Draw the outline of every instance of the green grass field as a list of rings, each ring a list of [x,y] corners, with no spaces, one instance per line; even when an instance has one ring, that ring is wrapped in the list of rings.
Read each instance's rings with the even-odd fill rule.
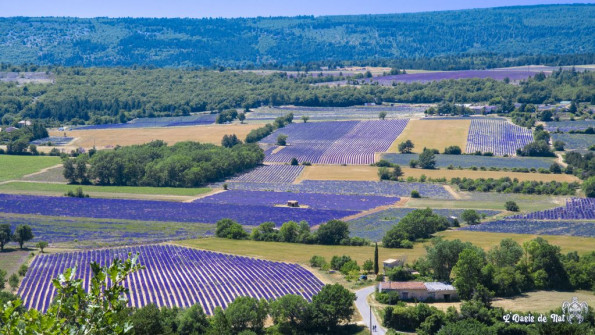
[[[411,199],[406,203],[406,207],[419,208],[423,208],[427,207],[434,208],[473,209],[481,209],[504,210],[506,201],[515,201],[519,206],[522,212],[538,211],[556,207],[563,206],[567,197],[540,195],[512,194],[486,193],[480,193],[460,192],[462,199],[458,200],[413,199]]]
[[[244,240],[232,240],[216,238],[200,238],[202,239],[187,240],[174,242],[179,245],[220,252],[247,256],[277,261],[306,264],[313,255],[323,256],[328,261],[335,255],[347,255],[361,264],[368,259],[373,259],[374,246],[333,246],[313,245],[273,242],[263,242]],[[467,231],[454,231],[450,230],[435,234],[449,240],[459,239],[465,242],[470,242],[487,250],[499,244],[502,239],[511,238],[521,244],[525,241],[535,238],[535,235],[475,232]],[[576,251],[580,254],[585,254],[592,251],[595,244],[595,238],[585,238],[570,236],[540,236],[550,243],[560,246],[563,254],[572,251]],[[406,258],[407,262],[411,263],[416,259],[426,254],[425,246],[431,242],[415,243],[414,249],[395,249],[379,248],[379,261],[389,258]]]
[[[145,187],[123,186],[100,186],[55,184],[31,182],[12,182],[0,185],[0,191],[40,192],[56,193],[63,194],[70,190],[76,190],[77,187],[82,187],[84,193],[120,193],[137,194],[160,195],[194,196],[210,192],[211,188],[184,188],[162,187]]]
[[[0,155],[0,181],[3,181],[22,178],[25,175],[33,173],[45,168],[59,164],[61,161],[59,157],[51,156],[26,156],[4,155]]]

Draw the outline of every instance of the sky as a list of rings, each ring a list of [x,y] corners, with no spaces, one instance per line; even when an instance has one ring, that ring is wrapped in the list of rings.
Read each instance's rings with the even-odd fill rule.
[[[190,17],[194,18],[213,17],[245,17],[268,16],[326,15],[375,14],[415,12],[523,5],[570,3],[593,3],[593,0],[589,1],[574,0],[570,1],[558,0],[485,0],[478,1],[462,0],[358,0],[201,0],[0,0],[0,17],[21,16],[121,17]]]

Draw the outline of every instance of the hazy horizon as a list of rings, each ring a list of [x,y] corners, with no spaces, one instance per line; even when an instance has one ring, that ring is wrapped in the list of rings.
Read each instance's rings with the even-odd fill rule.
[[[55,0],[50,4],[42,0],[32,0],[19,2],[11,1],[0,3],[0,17],[67,17],[90,18],[98,17],[121,18],[127,17],[138,18],[236,18],[312,15],[316,16],[339,15],[395,14],[499,7],[565,4],[595,4],[591,1],[505,0],[489,0],[478,2],[459,0],[451,1],[421,0],[414,3],[398,1],[389,1],[371,0],[364,3],[355,0],[335,1],[324,1],[304,0],[298,3],[283,3],[273,0],[232,0],[210,1],[175,0],[167,2],[150,0],[132,0],[126,1],[104,0],[101,4],[78,0]]]

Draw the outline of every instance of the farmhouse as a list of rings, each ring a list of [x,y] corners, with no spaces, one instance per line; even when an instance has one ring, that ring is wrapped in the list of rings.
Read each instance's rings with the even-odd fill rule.
[[[378,287],[379,292],[397,291],[399,295],[399,298],[405,300],[410,300],[414,299],[420,301],[424,301],[428,299],[442,301],[450,301],[457,298],[457,292],[455,287],[451,285],[438,282],[381,282]]]

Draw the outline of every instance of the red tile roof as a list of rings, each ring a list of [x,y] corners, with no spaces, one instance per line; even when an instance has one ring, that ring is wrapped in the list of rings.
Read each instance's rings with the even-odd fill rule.
[[[384,290],[426,290],[426,287],[423,282],[381,282],[380,285],[381,289]]]

